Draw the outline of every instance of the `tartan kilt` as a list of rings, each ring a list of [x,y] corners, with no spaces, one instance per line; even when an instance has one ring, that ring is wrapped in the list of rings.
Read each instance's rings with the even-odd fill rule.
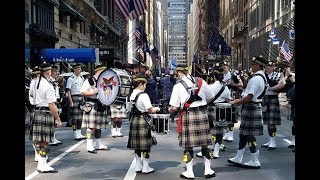
[[[244,135],[248,135],[259,136],[263,135],[262,115],[262,109],[261,104],[247,103],[249,104],[243,104],[242,108],[241,117],[241,122],[239,130],[240,130],[240,134]]]
[[[114,104],[110,106],[110,111],[111,113],[110,118],[125,118],[127,117],[125,105],[121,104]]]
[[[106,111],[102,112],[97,112],[92,106],[92,108],[90,112],[91,113],[87,113],[83,111],[80,112],[83,112],[82,127],[83,128],[91,128],[102,129],[107,127],[108,125],[107,113]]]
[[[223,134],[223,133],[227,132],[227,126],[214,126],[213,122],[215,122],[215,108],[210,106],[209,108],[208,106],[208,122],[209,120],[210,124],[213,124],[213,127],[210,127],[210,134],[215,135],[219,134]]]
[[[208,118],[207,111],[208,110],[188,110],[182,117],[182,121],[181,138],[179,138],[179,146],[183,148],[195,147],[199,147],[209,145],[211,145],[211,137]]]
[[[83,117],[83,111],[79,109],[79,101],[78,103],[79,99],[81,102],[83,99],[83,97],[81,96],[71,96],[73,103],[73,107],[71,107],[71,111],[70,113],[72,121],[75,122],[82,121]]]
[[[267,99],[266,96],[263,100],[263,124],[266,125],[281,125],[281,120],[280,107],[279,100],[278,98],[274,99]]]
[[[30,141],[43,141],[48,143],[52,141],[53,136],[54,132],[54,118],[49,111],[45,111],[35,110],[33,116],[32,120],[32,124],[30,125],[29,136]]]
[[[149,149],[153,146],[152,142],[151,131],[150,127],[145,120],[145,118],[148,122],[150,120],[145,116],[136,116],[132,118],[130,124],[129,136],[127,146],[127,148],[134,150],[138,149],[141,150],[145,150]]]

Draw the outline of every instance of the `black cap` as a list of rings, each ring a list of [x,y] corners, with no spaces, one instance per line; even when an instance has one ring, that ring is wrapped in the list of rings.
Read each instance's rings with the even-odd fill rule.
[[[81,68],[83,66],[80,64],[75,64],[77,65],[73,66],[73,69]]]
[[[44,63],[42,63],[39,65],[41,72],[48,71],[46,70],[51,70],[52,68],[50,63],[42,62]]]
[[[259,64],[265,67],[268,63],[267,60],[266,61],[263,57],[259,56],[255,56],[253,57],[251,62]]]
[[[59,69],[58,68],[56,65],[52,65],[52,69],[50,69],[54,71]]]
[[[275,65],[275,61],[269,60],[267,62],[267,66],[274,66]]]
[[[94,72],[98,71],[99,70],[103,70],[107,68],[106,66],[102,65],[97,65],[94,70]]]
[[[36,67],[32,68],[32,73],[35,74],[40,74],[41,72],[40,73],[40,68],[38,66],[34,66]]]

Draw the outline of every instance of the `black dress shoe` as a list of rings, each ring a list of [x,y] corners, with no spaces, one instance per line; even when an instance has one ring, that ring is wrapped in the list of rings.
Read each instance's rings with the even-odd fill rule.
[[[208,179],[216,176],[214,172],[213,174],[211,174],[205,175],[205,178]]]
[[[48,171],[44,171],[36,170],[40,173],[57,173],[59,171],[55,169],[52,170]]]
[[[87,151],[90,153],[97,154],[97,150],[88,151],[90,150]]]
[[[180,174],[180,177],[186,179],[193,179],[195,178],[190,178],[185,176],[182,174]]]
[[[277,148],[275,147],[268,147],[267,150],[275,150]]]
[[[295,145],[289,145],[288,148],[292,148],[296,146]]]

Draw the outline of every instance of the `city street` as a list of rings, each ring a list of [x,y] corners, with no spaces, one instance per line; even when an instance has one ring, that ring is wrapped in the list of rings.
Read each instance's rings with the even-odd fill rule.
[[[71,127],[65,127],[58,129],[56,135],[57,139],[63,142],[63,145],[57,146],[50,146],[49,158],[52,160],[48,163],[60,171],[58,173],[40,174],[36,171],[37,164],[34,160],[34,153],[33,148],[28,138],[27,131],[25,138],[25,175],[26,179],[66,180],[81,179],[99,180],[103,179],[118,180],[130,180],[165,179],[169,180],[180,179],[179,174],[184,171],[184,164],[182,161],[182,155],[183,151],[178,145],[177,134],[175,128],[175,124],[171,123],[170,130],[170,134],[157,134],[158,145],[151,149],[150,166],[154,168],[156,172],[149,174],[136,174],[134,170],[134,152],[126,148],[128,138],[129,122],[125,119],[121,130],[124,137],[112,138],[110,135],[110,129],[103,130],[102,138],[102,142],[110,147],[111,151],[98,151],[98,154],[91,154],[86,151],[86,140],[78,141],[73,140],[73,135]],[[277,141],[277,149],[273,151],[269,151],[259,146],[268,141],[268,134],[264,126],[264,136],[257,136],[257,142],[260,153],[259,159],[261,164],[261,169],[247,169],[229,166],[227,162],[228,159],[235,156],[238,147],[239,121],[235,126],[234,141],[230,143],[224,142],[227,147],[226,151],[220,151],[220,159],[212,159],[212,168],[216,173],[216,177],[211,179],[224,180],[295,180],[295,153],[287,147],[291,139],[291,129],[292,121],[287,121],[288,109],[283,106],[281,110],[282,118],[282,125],[278,126]],[[194,172],[197,179],[204,179],[204,166],[202,158],[194,156]],[[243,161],[247,162],[250,157],[250,153],[247,146]],[[196,154],[199,148],[195,149]]]

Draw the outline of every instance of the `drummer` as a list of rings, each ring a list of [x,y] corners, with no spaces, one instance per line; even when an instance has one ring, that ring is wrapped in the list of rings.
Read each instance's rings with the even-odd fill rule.
[[[248,83],[246,88],[242,94],[242,98],[231,101],[230,104],[238,105],[242,104],[242,112],[240,128],[240,132],[239,139],[240,137],[239,146],[236,156],[228,160],[228,162],[237,166],[252,168],[260,168],[261,165],[259,161],[259,150],[255,147],[257,147],[256,140],[255,136],[259,136],[263,135],[262,114],[262,99],[266,91],[267,87],[267,82],[264,71],[267,62],[263,57],[254,56],[251,63],[252,71],[253,73]],[[245,147],[247,142],[251,153],[251,161],[242,164],[243,155],[245,151]]]
[[[209,100],[207,105],[208,107],[208,115],[210,128],[210,132],[212,135],[212,140],[214,141],[213,152],[213,158],[215,159],[219,158],[219,155],[220,147],[222,143],[223,133],[227,131],[227,124],[223,125],[225,126],[220,126],[215,123],[219,120],[215,119],[215,113],[217,113],[213,107],[216,106],[213,104],[221,103],[225,103],[231,100],[232,100],[231,94],[230,91],[223,80],[223,68],[219,66],[215,66],[211,74],[211,77],[213,77],[213,83],[208,85],[208,87],[213,95],[212,94],[213,98]],[[202,157],[202,155],[201,150],[196,156],[198,157]],[[230,116],[231,118],[231,113]]]
[[[86,132],[87,146],[87,152],[96,154],[98,150],[109,150],[109,148],[101,143],[101,138],[102,128],[104,128],[108,125],[106,107],[99,102],[97,98],[98,91],[97,84],[97,80],[102,71],[106,69],[106,67],[102,65],[99,65],[95,67],[93,76],[85,80],[80,90],[81,94],[86,97],[86,102],[88,106],[83,113],[83,117],[82,126],[83,128],[87,128]],[[94,138],[96,143],[94,147],[93,142]]]

